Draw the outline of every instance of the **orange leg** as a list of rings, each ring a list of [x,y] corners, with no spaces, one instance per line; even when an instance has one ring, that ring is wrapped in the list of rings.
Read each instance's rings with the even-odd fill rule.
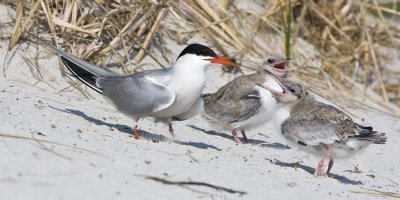
[[[133,132],[135,139],[140,139],[140,136],[137,129],[137,125],[136,124],[133,128]]]

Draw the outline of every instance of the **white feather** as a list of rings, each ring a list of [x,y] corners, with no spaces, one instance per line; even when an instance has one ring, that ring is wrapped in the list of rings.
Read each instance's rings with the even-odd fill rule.
[[[192,54],[188,54],[179,58],[172,71],[172,76],[171,80],[167,86],[170,89],[176,94],[175,99],[173,103],[168,107],[164,109],[157,112],[151,114],[151,116],[159,118],[175,116],[179,115],[188,111],[196,102],[200,97],[201,93],[205,87],[206,77],[206,72],[207,68],[211,63],[204,59],[208,57],[194,55]]]
[[[272,96],[271,92],[265,89],[258,86],[254,87],[258,92],[261,99],[261,103],[262,105],[259,109],[261,110],[253,116],[248,119],[244,121],[237,122],[230,125],[230,129],[234,129],[238,128],[247,130],[250,129],[257,127],[266,123],[271,120],[273,116],[274,116],[277,109],[277,104],[278,106],[276,99]]]

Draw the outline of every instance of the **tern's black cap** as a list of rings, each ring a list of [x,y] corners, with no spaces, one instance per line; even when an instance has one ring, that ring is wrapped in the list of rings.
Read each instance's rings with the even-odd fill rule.
[[[200,44],[194,43],[195,44],[191,44],[184,49],[180,54],[177,59],[178,59],[186,54],[193,54],[201,56],[217,57],[217,55],[213,50],[206,46]]]

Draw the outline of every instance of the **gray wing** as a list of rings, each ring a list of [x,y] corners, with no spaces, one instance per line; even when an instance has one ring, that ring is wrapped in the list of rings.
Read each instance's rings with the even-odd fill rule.
[[[282,132],[285,137],[293,142],[298,143],[304,145],[319,145],[320,143],[329,144],[334,143],[339,140],[338,136],[335,134],[341,131],[339,125],[331,123],[327,121],[315,121],[305,120],[295,121],[289,118],[282,126]]]
[[[205,102],[204,109],[206,115],[210,118],[214,120],[220,120],[232,122],[236,122],[245,120],[249,118],[259,111],[261,104],[259,94],[255,89],[256,85],[258,74],[254,74],[248,75],[241,76],[235,79],[219,89],[216,93],[202,95]]]
[[[321,143],[327,144],[331,144],[335,142],[340,142],[344,141],[348,138],[357,135],[356,128],[356,124],[351,119],[351,118],[342,111],[333,106],[312,100],[307,100],[298,104],[292,109],[290,118],[283,123],[282,128],[282,133],[290,140],[308,145],[317,145]]]
[[[102,77],[97,79],[96,82],[99,87],[103,89],[103,93],[116,107],[120,111],[127,115],[133,116],[138,115],[143,115],[164,109],[170,106],[175,101],[175,93],[163,84],[166,78],[162,75],[162,70],[154,70],[123,77]]]
[[[255,97],[249,98],[245,97],[239,101],[228,100],[223,102],[219,101],[213,102],[206,102],[204,110],[206,115],[211,118],[215,120],[220,120],[232,122],[236,122],[245,120],[249,118],[259,111],[261,104],[259,100]]]

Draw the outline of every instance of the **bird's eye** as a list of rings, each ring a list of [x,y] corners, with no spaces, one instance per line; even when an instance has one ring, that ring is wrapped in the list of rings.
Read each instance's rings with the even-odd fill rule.
[[[289,90],[291,93],[295,93],[296,92],[293,88],[289,88]]]
[[[268,58],[267,61],[268,64],[271,64],[275,62],[275,60],[271,58]]]

